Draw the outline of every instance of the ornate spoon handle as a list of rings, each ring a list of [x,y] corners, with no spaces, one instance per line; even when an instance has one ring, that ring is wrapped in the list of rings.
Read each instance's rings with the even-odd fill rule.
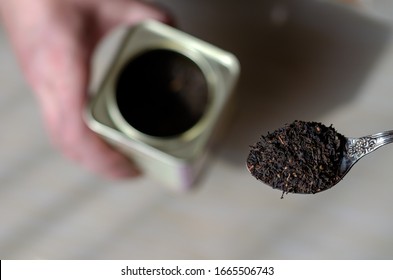
[[[347,147],[347,155],[353,160],[357,160],[366,155],[385,145],[393,142],[393,130],[389,130],[391,131],[387,131],[371,135],[358,138],[348,138]]]
[[[339,176],[343,177],[359,159],[381,147],[385,145],[393,142],[393,130],[389,130],[391,131],[387,131],[366,136],[357,138],[347,138],[346,149],[343,156],[340,166],[339,171]]]

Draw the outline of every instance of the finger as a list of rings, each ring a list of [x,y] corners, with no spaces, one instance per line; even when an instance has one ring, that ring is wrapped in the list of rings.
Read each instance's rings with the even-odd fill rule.
[[[36,66],[37,70],[36,78],[41,80],[35,84],[40,85],[39,92],[39,98],[48,129],[56,146],[58,146],[66,156],[82,164],[92,171],[112,178],[127,177],[131,177],[135,176],[139,173],[133,164],[126,157],[115,151],[92,131],[87,126],[83,120],[82,114],[86,105],[86,98],[87,86],[89,75],[89,54],[84,51],[75,40],[69,38],[63,33],[64,38],[52,41],[44,46],[46,49]]]
[[[91,131],[86,127],[84,127],[83,131],[75,137],[75,141],[69,143],[75,142],[78,146],[78,147],[73,146],[71,150],[72,156],[77,161],[95,173],[101,174],[111,178],[115,178],[134,177],[140,174],[139,172],[135,167],[127,158],[113,149],[109,149],[108,145],[99,138]]]

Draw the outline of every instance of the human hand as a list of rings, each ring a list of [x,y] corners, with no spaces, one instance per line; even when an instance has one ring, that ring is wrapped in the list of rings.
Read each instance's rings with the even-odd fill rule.
[[[116,26],[125,24],[130,26],[148,18],[165,22],[169,22],[169,16],[155,7],[139,1],[125,0],[39,0],[32,1],[19,0],[0,0],[0,11],[4,25],[21,65],[23,73],[38,99],[46,126],[53,142],[68,157],[82,164],[92,171],[114,178],[135,176],[139,172],[125,156],[114,150],[87,127],[83,120],[82,114],[86,104],[92,54],[100,39]]]

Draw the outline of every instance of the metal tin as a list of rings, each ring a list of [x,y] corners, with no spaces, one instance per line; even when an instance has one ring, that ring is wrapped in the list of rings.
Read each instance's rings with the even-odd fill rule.
[[[107,73],[101,82],[98,91],[92,98],[86,111],[86,121],[89,127],[130,158],[147,174],[157,179],[165,185],[176,190],[189,188],[195,181],[208,154],[210,143],[223,123],[233,95],[233,91],[239,75],[239,63],[235,56],[212,45],[166,25],[153,21],[146,21],[130,29],[124,39]],[[168,124],[160,124],[171,111],[162,114],[163,118],[155,116],[144,129],[142,120],[150,118],[155,112],[149,112],[149,102],[159,102],[162,94],[177,94],[175,101],[179,99],[179,106],[197,106],[191,102],[199,104],[197,115],[190,122],[174,133],[166,132],[159,127]],[[179,81],[168,81],[168,85],[174,90],[162,92],[160,87],[167,87],[161,76],[172,77],[167,71],[176,71],[180,73]],[[184,107],[180,116],[173,114],[174,122],[169,118],[167,122],[172,123],[181,122],[192,108]],[[146,80],[149,93],[144,92],[141,88],[141,79]],[[129,86],[129,97],[126,89],[122,90],[121,84]],[[146,77],[138,73],[146,67],[144,74],[153,76]],[[165,69],[160,62],[173,68]],[[131,100],[123,103],[124,95]],[[189,100],[192,94],[197,101]],[[195,85],[193,74],[199,82]],[[157,103],[155,108],[163,109]],[[155,133],[156,128],[163,132]],[[135,73],[128,77],[126,73]],[[184,73],[191,73],[189,78]],[[164,106],[172,106],[170,102]]]

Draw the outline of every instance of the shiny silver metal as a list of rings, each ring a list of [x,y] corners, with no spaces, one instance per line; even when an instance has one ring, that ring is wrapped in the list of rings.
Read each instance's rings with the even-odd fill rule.
[[[343,156],[340,167],[339,175],[342,179],[354,165],[356,162],[366,155],[387,144],[393,143],[393,130],[389,130],[391,131],[387,131],[366,136],[357,138],[347,138],[346,151]]]
[[[104,77],[98,90],[91,100],[86,112],[86,121],[89,127],[115,147],[131,158],[146,174],[155,178],[162,184],[175,190],[186,189],[192,186],[199,174],[209,153],[210,144],[215,139],[222,127],[233,103],[233,94],[240,70],[239,63],[235,56],[212,45],[166,25],[153,21],[146,21],[129,30],[122,43],[107,73]],[[194,62],[203,74],[208,87],[208,104],[200,120],[193,126],[179,135],[171,137],[160,137],[149,135],[132,127],[123,117],[119,110],[115,96],[116,82],[124,66],[142,53],[155,50],[168,50],[179,53]]]

